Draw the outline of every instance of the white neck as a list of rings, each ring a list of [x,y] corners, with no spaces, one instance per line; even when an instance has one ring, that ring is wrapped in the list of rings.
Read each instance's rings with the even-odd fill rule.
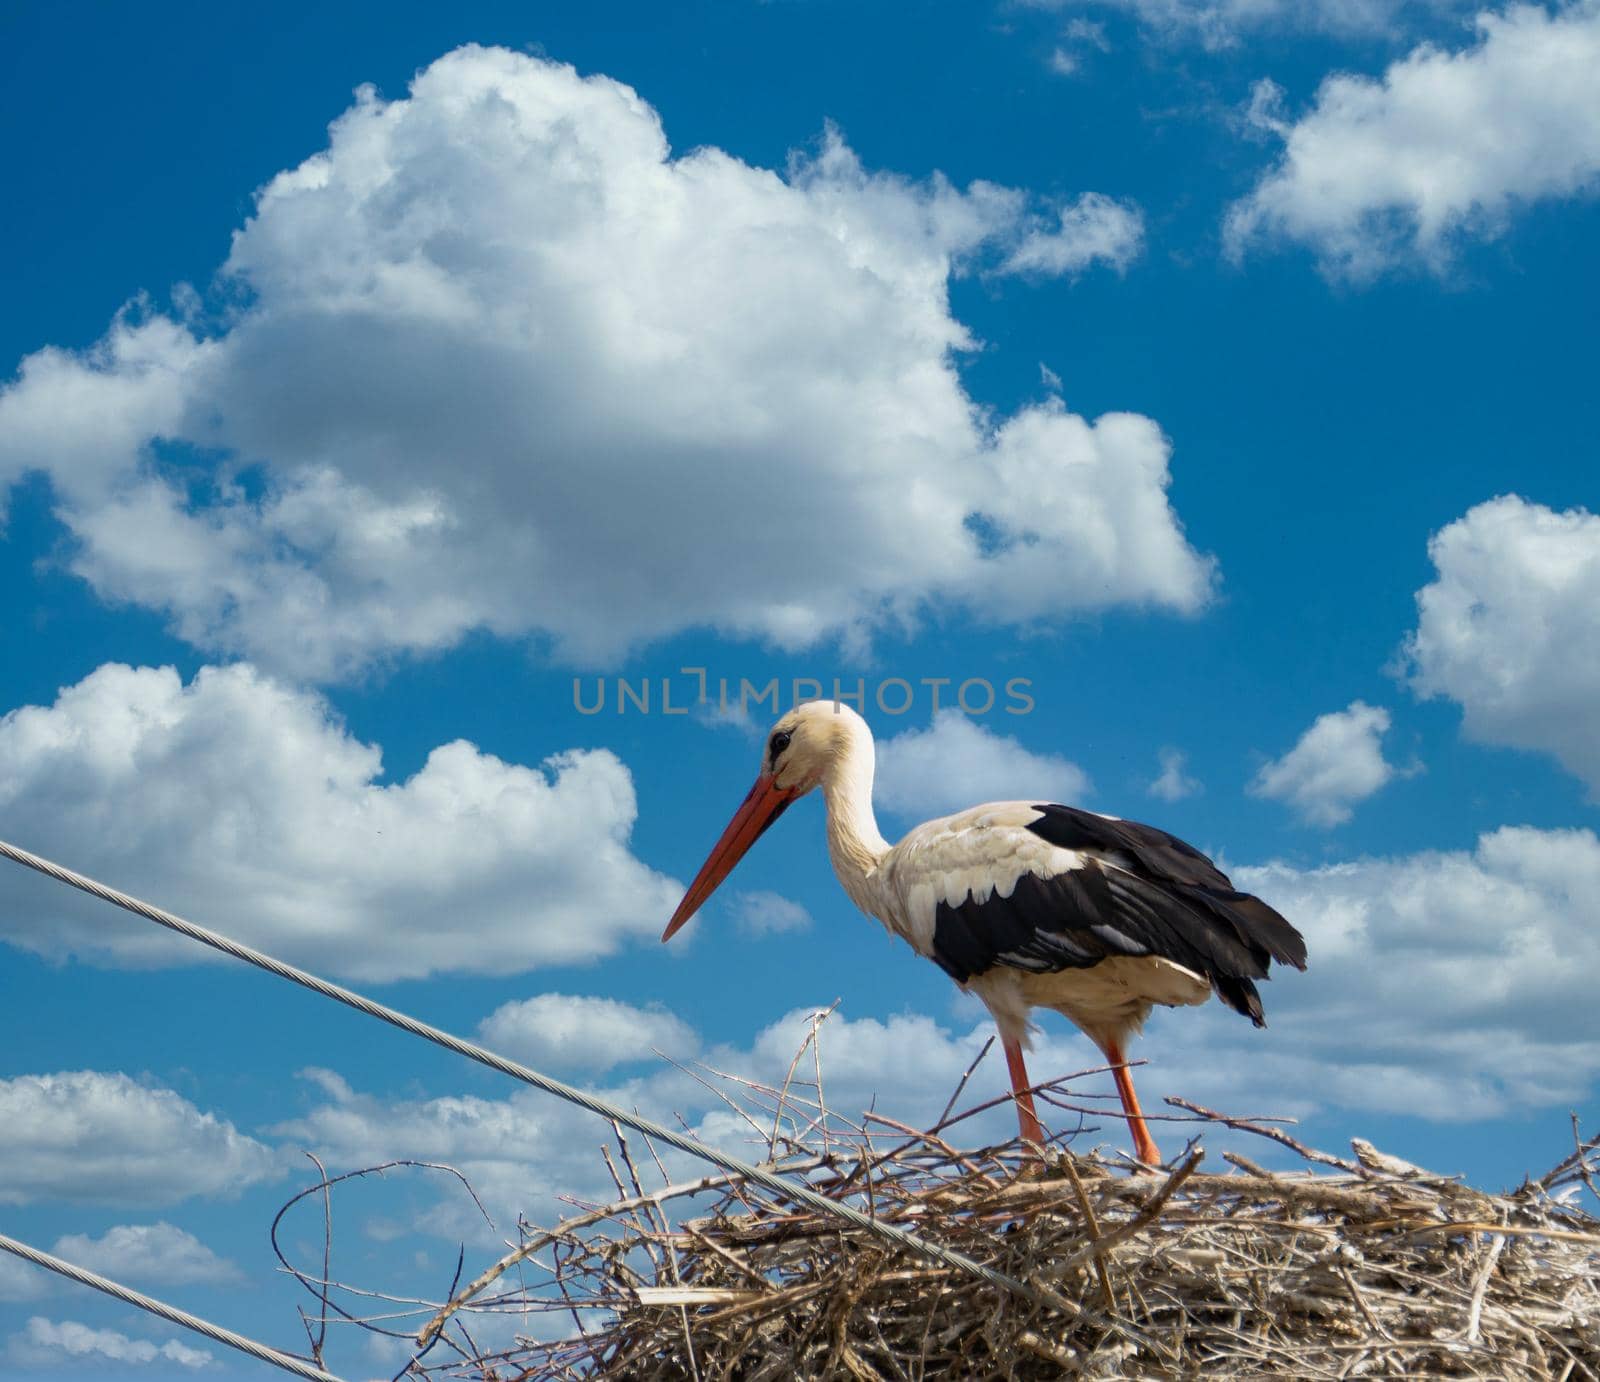
[[[852,735],[833,762],[822,784],[827,814],[827,838],[830,857],[841,884],[859,908],[874,915],[873,893],[867,883],[890,846],[878,829],[872,805],[875,752],[869,735]]]

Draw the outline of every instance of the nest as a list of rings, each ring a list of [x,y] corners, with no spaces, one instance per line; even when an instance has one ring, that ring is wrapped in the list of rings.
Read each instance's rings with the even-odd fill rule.
[[[1350,1159],[1310,1149],[1269,1123],[1236,1120],[1175,1100],[1200,1130],[1170,1169],[1158,1172],[1065,1145],[958,1150],[954,1125],[996,1102],[945,1117],[921,1133],[874,1114],[852,1124],[825,1108],[817,1081],[772,1088],[737,1080],[735,1101],[780,1168],[822,1193],[1006,1274],[1013,1289],[933,1261],[824,1213],[776,1202],[735,1176],[672,1182],[651,1148],[642,1159],[619,1129],[605,1155],[618,1195],[545,1229],[524,1224],[514,1249],[431,1314],[407,1374],[492,1379],[892,1379],[1453,1377],[1600,1381],[1600,1222],[1593,1213],[1600,1138],[1581,1139],[1551,1172],[1506,1194],[1489,1194],[1354,1143]],[[489,1352],[473,1343],[473,1315],[518,1314],[516,1344]],[[1232,1149],[1203,1171],[1202,1137],[1240,1147],[1256,1136],[1270,1141],[1273,1170]],[[1105,1115],[1069,1088],[1076,1076],[1040,1087],[1040,1097],[1080,1116]]]

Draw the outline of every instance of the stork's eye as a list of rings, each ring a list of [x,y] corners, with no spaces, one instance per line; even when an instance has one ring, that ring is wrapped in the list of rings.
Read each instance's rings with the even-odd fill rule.
[[[782,731],[772,734],[769,744],[769,757],[773,762],[788,747],[791,741],[791,733]]]

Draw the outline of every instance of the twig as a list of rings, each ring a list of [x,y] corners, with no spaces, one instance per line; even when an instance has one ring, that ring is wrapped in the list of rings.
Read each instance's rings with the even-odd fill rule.
[[[967,1084],[994,1044],[995,1036],[991,1034],[985,1041],[958,1081],[947,1102],[935,1123],[935,1128],[942,1126],[951,1113]]]
[[[1091,1241],[1099,1246],[1101,1237],[1098,1221],[1079,1174],[1071,1158],[1066,1161],[1066,1168]],[[1106,1256],[1103,1251],[1097,1250],[1093,1256],[1107,1310],[1112,1313],[1118,1308]]]
[[[1155,1220],[1170,1197],[1194,1172],[1204,1157],[1204,1152],[1196,1148],[1168,1177],[1165,1182],[1142,1210],[1124,1224],[1051,1265],[1050,1273],[1051,1279],[1060,1280],[1080,1263],[1092,1257],[1102,1257],[1119,1243],[1131,1237]]]
[[[1484,1260],[1474,1284],[1464,1337],[1469,1344],[1476,1345],[1479,1340],[1481,1321],[1485,1297],[1491,1276],[1508,1239],[1502,1235],[1493,1239],[1484,1255]]]
[[[298,1192],[280,1208],[272,1221],[269,1231],[270,1244],[280,1263],[308,1291],[346,1320],[357,1324],[357,1318],[332,1299],[328,1293],[326,1269],[321,1289],[314,1287],[311,1279],[291,1263],[283,1252],[278,1239],[279,1226],[291,1208],[305,1198],[320,1191],[326,1193],[332,1186],[351,1180],[382,1174],[390,1169],[411,1168],[441,1171],[457,1178],[492,1229],[493,1224],[471,1184],[459,1170],[446,1164],[411,1160],[397,1160],[345,1173],[330,1178],[324,1173],[318,1184]],[[369,1324],[363,1326],[372,1332],[402,1338],[410,1336]]]
[[[1535,1188],[1548,1189],[1564,1173],[1575,1166],[1581,1166],[1590,1154],[1600,1148],[1600,1133],[1588,1139],[1581,1139],[1577,1115],[1574,1111],[1571,1115],[1576,1146],[1574,1152],[1565,1157],[1543,1176],[1531,1183]]]
[[[1308,1161],[1329,1165],[1357,1174],[1361,1174],[1361,1167],[1355,1163],[1309,1147],[1276,1128],[1259,1123],[1227,1116],[1198,1104],[1175,1096],[1167,1096],[1165,1102],[1193,1113],[1208,1121],[1270,1139],[1289,1148]]]
[[[326,1282],[331,1274],[332,1221],[331,1190],[324,1165],[314,1153],[306,1150],[305,1154],[317,1168],[321,1182],[324,1213],[324,1246],[323,1281],[320,1285],[321,1295],[318,1335],[312,1347],[313,1356],[320,1367],[323,1362],[323,1350],[325,1345],[328,1320],[328,1299]]]
[[[634,1200],[603,1207],[564,1222],[556,1229],[542,1232],[510,1252],[489,1267],[450,1300],[418,1334],[419,1343],[424,1343],[441,1329],[447,1319],[507,1271],[544,1247],[551,1245],[561,1237],[652,1201],[659,1204],[672,1200],[730,1186],[737,1178],[729,1174],[719,1174],[664,1187]],[[811,1169],[823,1163],[819,1156],[782,1166],[789,1173]]]
[[[409,1360],[390,1381],[397,1382],[414,1369],[438,1341],[436,1338],[423,1347],[414,1350]],[[458,1259],[448,1295],[453,1293],[459,1283],[464,1264],[464,1244],[458,1253]]]
[[[782,1116],[791,1083],[799,1063],[808,1048],[816,1046],[819,1027],[837,1008],[841,1000],[837,997],[828,1008],[811,1013],[809,1031],[792,1059],[783,1081],[776,1093],[773,1127],[770,1137],[771,1155],[776,1155]],[[827,1151],[826,1120],[821,1125],[824,1145],[823,1154]],[[822,1104],[819,1062],[818,1069],[818,1107]]]

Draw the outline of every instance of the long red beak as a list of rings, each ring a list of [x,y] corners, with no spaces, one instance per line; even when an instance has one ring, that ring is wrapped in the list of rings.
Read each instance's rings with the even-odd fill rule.
[[[666,942],[687,922],[733,869],[755,841],[782,813],[799,793],[779,787],[772,773],[762,772],[691,884],[663,933],[661,941]]]

